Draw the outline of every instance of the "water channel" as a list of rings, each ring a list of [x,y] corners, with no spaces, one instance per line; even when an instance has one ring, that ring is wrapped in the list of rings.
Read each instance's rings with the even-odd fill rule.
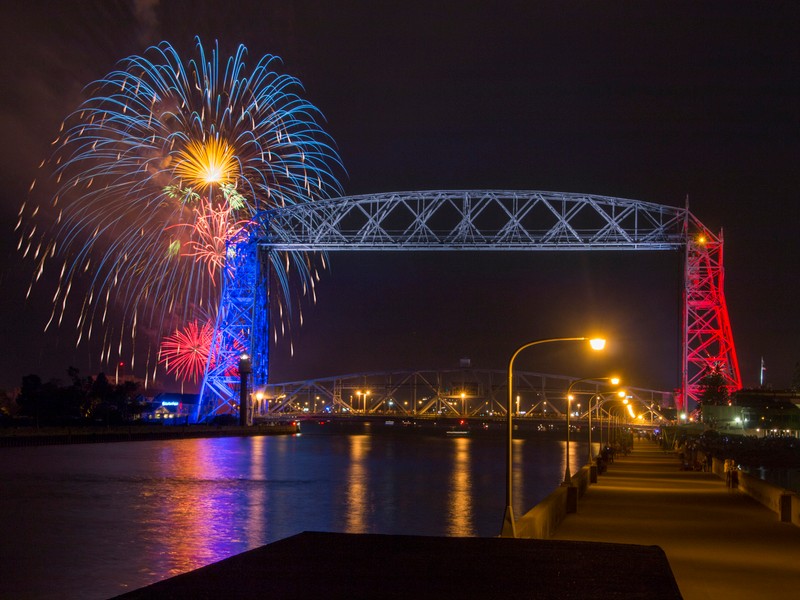
[[[40,599],[107,598],[303,531],[320,531],[448,536],[494,536],[499,534],[505,501],[505,439],[424,435],[303,435],[75,445],[0,449],[0,510],[4,524],[0,545],[0,598]],[[547,434],[514,441],[514,510],[520,516],[557,487],[565,471],[564,441]],[[586,462],[587,443],[573,442],[570,454],[572,472]]]

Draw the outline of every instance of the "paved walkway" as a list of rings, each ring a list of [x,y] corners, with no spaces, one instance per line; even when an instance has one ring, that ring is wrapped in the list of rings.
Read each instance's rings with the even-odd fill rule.
[[[672,453],[665,453],[653,442],[638,440],[629,456],[617,459],[580,500],[577,514],[569,515],[557,529],[553,539],[609,542],[660,546],[665,552],[684,599],[800,598],[800,527],[780,522],[778,516],[741,492],[728,489],[722,479],[710,473],[680,471],[677,457]],[[609,564],[609,569],[616,569],[624,576],[626,564]]]

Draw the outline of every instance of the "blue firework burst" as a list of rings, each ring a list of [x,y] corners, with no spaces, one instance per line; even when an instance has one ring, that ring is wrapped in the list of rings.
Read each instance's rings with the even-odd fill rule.
[[[196,56],[185,62],[171,44],[163,42],[140,55],[124,58],[110,74],[88,86],[89,98],[63,122],[50,159],[44,163],[54,178],[54,192],[41,207],[27,201],[21,208],[19,250],[36,261],[35,281],[50,269],[60,273],[53,298],[54,310],[46,327],[62,324],[69,305],[80,303],[77,342],[102,334],[101,359],[105,361],[150,342],[137,342],[137,331],[144,328],[157,336],[195,317],[197,311],[214,312],[219,299],[218,258],[195,251],[199,247],[225,247],[219,240],[205,240],[210,228],[197,226],[222,215],[230,221],[216,228],[229,234],[262,210],[329,197],[341,192],[335,173],[342,166],[332,141],[321,127],[322,114],[300,94],[304,91],[298,79],[278,72],[281,59],[267,54],[248,69],[244,45],[224,61],[216,44],[208,53],[197,38]],[[287,269],[295,268],[306,290],[314,285],[313,267],[309,257],[295,254],[277,258],[272,266],[284,282]],[[123,315],[111,322],[109,312]]]

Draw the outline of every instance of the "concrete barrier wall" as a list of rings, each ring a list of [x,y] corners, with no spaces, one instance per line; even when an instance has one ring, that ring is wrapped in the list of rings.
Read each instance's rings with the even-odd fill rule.
[[[756,500],[769,509],[777,514],[783,522],[792,522],[791,511],[791,498],[794,494],[782,488],[770,484],[750,474],[738,472],[738,488],[749,496]]]
[[[517,536],[521,538],[546,539],[550,538],[568,513],[568,493],[566,487],[561,486],[526,513],[516,522]],[[589,485],[590,475],[590,469],[588,465],[583,467],[580,471],[571,477],[572,485],[577,488],[578,497],[583,496]]]
[[[793,494],[790,499],[791,507],[791,523],[796,526],[800,526],[800,498],[797,494]]]
[[[567,513],[567,487],[559,487],[524,515],[516,522],[517,536],[521,538],[548,539],[553,535],[557,527],[563,520]]]
[[[800,525],[800,501],[797,495],[785,489],[766,482],[755,476],[739,471],[738,476],[738,489],[763,505],[776,514],[782,522],[790,522],[796,525]],[[725,480],[724,459],[714,458],[712,462],[712,471],[721,478]]]
[[[718,476],[723,479],[725,478],[724,469],[724,459],[721,459],[714,457],[712,459],[712,472]]]
[[[573,485],[575,485],[578,489],[578,496],[580,497],[584,495],[590,484],[590,467],[587,465],[582,467],[578,473],[571,477]]]

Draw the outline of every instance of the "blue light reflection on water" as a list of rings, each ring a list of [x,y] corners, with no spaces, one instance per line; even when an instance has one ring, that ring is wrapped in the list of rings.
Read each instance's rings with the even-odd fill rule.
[[[502,439],[366,435],[298,435],[0,449],[0,511],[6,524],[0,543],[0,597],[49,598],[106,598],[303,531],[432,535],[494,536],[499,533],[505,500],[505,445]],[[564,442],[537,438],[514,441],[515,514],[521,515],[557,487],[564,473]],[[572,442],[571,469],[575,473],[585,459],[586,445]]]

